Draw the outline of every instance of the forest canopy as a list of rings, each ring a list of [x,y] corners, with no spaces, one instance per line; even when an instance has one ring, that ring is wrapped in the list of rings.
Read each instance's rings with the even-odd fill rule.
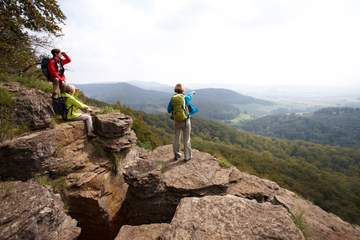
[[[66,18],[59,6],[56,0],[38,0],[34,1],[24,0],[0,0],[0,71],[3,72],[20,74],[37,64],[36,53],[36,46],[42,46],[48,43],[48,38],[40,37],[39,33],[48,34],[48,36],[58,36],[61,32],[61,25]]]

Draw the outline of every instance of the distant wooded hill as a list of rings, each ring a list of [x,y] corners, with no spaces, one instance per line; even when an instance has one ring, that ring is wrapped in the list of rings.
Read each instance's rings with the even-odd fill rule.
[[[310,114],[304,115],[292,114],[270,115],[248,122],[244,122],[241,126],[242,129],[262,135],[289,139],[293,140],[296,139],[309,141],[323,144],[352,147],[360,147],[360,108],[325,108]]]
[[[83,84],[78,86],[86,95],[108,103],[112,103],[119,102],[124,105],[149,113],[154,113],[165,112],[169,100],[173,93],[172,91],[166,92],[140,88],[125,82],[119,83],[95,84]],[[272,106],[271,102],[243,95],[231,90],[225,89],[216,89],[209,88],[205,89],[200,89],[196,90],[196,94],[193,99],[193,103],[200,109],[199,116],[217,120],[230,120],[235,118],[243,111],[248,111],[252,109],[256,110],[257,107]]]

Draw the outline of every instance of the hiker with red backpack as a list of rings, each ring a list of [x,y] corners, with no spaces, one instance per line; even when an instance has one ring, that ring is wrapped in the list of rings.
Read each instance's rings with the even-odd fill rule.
[[[199,111],[191,102],[194,91],[189,94],[184,95],[184,89],[182,84],[176,84],[175,89],[174,88],[175,93],[172,97],[168,105],[167,110],[171,115],[171,117],[174,121],[175,135],[173,144],[174,160],[177,160],[181,158],[180,147],[180,137],[181,131],[183,136],[184,152],[184,160],[188,161],[192,158],[191,151],[191,143],[190,139],[191,129],[191,121],[190,119],[192,115]]]
[[[71,62],[71,61],[70,57],[64,52],[60,52],[62,51],[59,49],[53,49],[52,48],[51,53],[53,57],[49,60],[47,65],[48,75],[49,80],[52,81],[53,85],[53,90],[52,95],[53,99],[59,92],[59,88],[61,93],[64,89],[65,80],[64,69],[64,65],[65,65]]]

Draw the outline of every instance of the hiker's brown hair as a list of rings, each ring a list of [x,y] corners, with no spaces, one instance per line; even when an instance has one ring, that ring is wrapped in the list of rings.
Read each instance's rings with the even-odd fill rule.
[[[57,48],[51,50],[51,54],[54,56],[59,53],[61,52],[61,50]]]
[[[175,92],[178,93],[184,93],[184,90],[182,84],[178,83],[178,85],[177,83],[174,89]]]

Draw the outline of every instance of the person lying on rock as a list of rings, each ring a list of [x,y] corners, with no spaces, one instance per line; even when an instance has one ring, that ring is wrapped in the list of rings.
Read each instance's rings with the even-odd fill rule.
[[[170,100],[167,109],[168,113],[170,113],[171,117],[174,121],[175,135],[173,145],[174,159],[177,160],[181,158],[180,147],[180,133],[182,132],[183,137],[184,151],[184,157],[185,161],[189,161],[192,157],[191,152],[191,143],[190,139],[191,129],[191,123],[190,119],[192,115],[199,111],[191,102],[192,97],[195,93],[193,90],[190,94],[184,95],[184,90],[183,86],[179,82],[174,89],[175,93]]]
[[[91,115],[83,112],[79,111],[80,110],[87,112],[91,111],[90,107],[80,101],[74,96],[76,91],[75,87],[71,85],[65,85],[64,89],[65,91],[60,95],[65,99],[65,103],[67,111],[67,117],[66,119],[70,121],[85,121],[87,129],[87,135],[90,137],[95,137],[92,119]]]

